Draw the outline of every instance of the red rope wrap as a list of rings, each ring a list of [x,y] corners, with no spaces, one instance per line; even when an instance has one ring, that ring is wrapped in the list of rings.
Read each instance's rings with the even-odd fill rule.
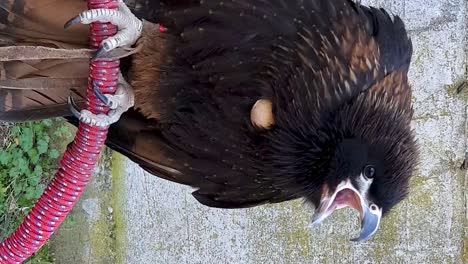
[[[98,160],[100,152],[104,145],[107,134],[107,128],[99,128],[80,123],[77,134],[74,141],[65,153],[60,162],[60,167],[54,178],[16,231],[0,244],[0,263],[20,263],[24,261],[42,247],[63,221],[79,198],[91,177],[93,169]],[[90,66],[90,72],[87,93],[86,109],[94,113],[107,113],[108,109],[93,93],[93,83],[98,86],[101,93],[114,93],[116,89],[119,71],[119,60],[106,61],[91,61]],[[90,48],[97,48],[102,40],[117,33],[117,27],[109,23],[92,23],[90,29]],[[117,0],[88,0],[88,9],[105,8],[117,9],[118,5]]]

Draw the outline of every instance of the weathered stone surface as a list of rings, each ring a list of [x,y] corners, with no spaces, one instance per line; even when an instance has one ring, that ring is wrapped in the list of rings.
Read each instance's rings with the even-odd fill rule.
[[[93,178],[75,206],[72,211],[67,217],[58,230],[52,237],[50,241],[56,264],[83,263],[115,263],[115,256],[114,251],[115,247],[113,214],[109,209],[112,204],[112,183],[111,172],[109,168],[109,155],[104,154],[101,160],[94,171]]]

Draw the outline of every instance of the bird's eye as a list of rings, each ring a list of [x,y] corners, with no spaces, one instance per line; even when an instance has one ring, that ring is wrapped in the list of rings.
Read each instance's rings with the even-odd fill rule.
[[[375,214],[376,213],[378,212],[379,208],[380,207],[376,207],[378,206],[374,204],[371,204],[370,208],[371,212]]]
[[[369,179],[373,179],[374,178],[376,173],[376,169],[375,167],[371,165],[368,165],[364,167],[363,172],[364,176]]]

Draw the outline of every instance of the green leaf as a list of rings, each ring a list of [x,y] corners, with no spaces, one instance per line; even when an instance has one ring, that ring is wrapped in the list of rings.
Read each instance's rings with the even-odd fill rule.
[[[10,152],[12,156],[12,160],[14,161],[22,157],[23,157],[23,152],[24,154],[23,150],[18,147],[17,148],[16,146],[11,148]]]
[[[48,148],[48,144],[45,140],[41,139],[37,141],[37,149],[39,154],[43,154],[43,153],[47,152]]]
[[[9,171],[8,173],[9,177],[14,178],[18,177],[20,174],[19,169],[16,167],[12,167]]]
[[[60,155],[60,154],[56,149],[52,149],[49,154],[49,157],[53,159],[57,159]]]
[[[14,126],[11,131],[13,137],[14,136],[19,136],[21,132],[21,130],[19,126]]]
[[[43,189],[40,185],[36,185],[35,188],[34,192],[34,196],[33,196],[35,200],[39,198],[42,194],[44,190]]]
[[[38,176],[39,179],[43,174],[43,171],[42,166],[38,165],[36,165],[33,172],[35,173],[33,174]],[[34,185],[38,184],[39,180],[38,182],[34,184]]]
[[[0,165],[6,166],[9,163],[11,159],[11,154],[5,151],[1,151],[3,152],[0,152]]]
[[[53,136],[56,137],[61,137],[62,136],[62,132],[59,130],[57,130],[53,132]]]
[[[24,128],[21,135],[19,137],[19,144],[23,150],[27,152],[27,151],[31,149],[33,145],[33,133],[32,129],[28,128]]]
[[[61,125],[63,126],[60,126],[59,130],[63,136],[67,136],[71,135],[69,128],[65,125]]]
[[[41,123],[46,126],[49,127],[52,125],[52,120],[48,119],[44,119],[46,120],[42,120]]]
[[[25,196],[24,194],[25,199],[30,200],[34,199],[35,197],[35,192],[36,188],[33,186],[28,186],[25,191]]]
[[[40,134],[41,134],[43,130],[44,126],[43,125],[39,123],[35,123],[35,125],[34,123],[32,127],[33,131],[37,134],[35,135]]]
[[[38,174],[36,174],[33,176],[28,178],[27,181],[29,185],[33,186],[37,186],[40,182],[41,178],[36,175]]]
[[[7,215],[11,216],[8,223],[0,223],[0,236],[12,232],[22,222],[25,212],[18,210],[18,208],[29,207],[33,206],[35,201],[42,195],[44,186],[41,183],[49,179],[49,173],[56,165],[56,158],[60,156],[59,152],[50,148],[49,144],[51,140],[58,140],[63,139],[64,133],[69,133],[66,126],[63,126],[63,119],[59,118],[57,122],[50,120],[15,124],[11,129],[11,144],[6,148],[0,150],[0,216]],[[28,263],[54,263],[48,254],[46,245],[36,254],[28,260]],[[13,209],[7,202],[12,198],[16,204]],[[57,131],[62,137],[51,136]],[[47,252],[42,254],[39,252]]]
[[[17,184],[17,182],[14,182],[12,185],[14,195],[17,196],[23,191],[23,186],[21,184]]]
[[[29,165],[27,160],[22,157],[18,159],[18,168],[20,173],[25,174],[26,174],[27,170],[29,169]]]
[[[33,148],[29,152],[28,150],[28,155],[32,164],[36,165],[38,163],[39,159],[39,154],[37,150]]]

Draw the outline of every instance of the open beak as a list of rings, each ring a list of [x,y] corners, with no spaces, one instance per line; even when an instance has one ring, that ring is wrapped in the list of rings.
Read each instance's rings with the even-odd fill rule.
[[[338,185],[335,192],[330,195],[327,190],[325,191],[320,202],[320,204],[315,210],[313,217],[312,225],[319,224],[336,210],[349,206],[355,209],[360,213],[361,225],[361,229],[360,236],[351,240],[352,241],[361,241],[369,239],[378,229],[382,213],[381,209],[374,204],[371,204],[365,199],[366,195],[361,194],[351,183],[348,179]]]

